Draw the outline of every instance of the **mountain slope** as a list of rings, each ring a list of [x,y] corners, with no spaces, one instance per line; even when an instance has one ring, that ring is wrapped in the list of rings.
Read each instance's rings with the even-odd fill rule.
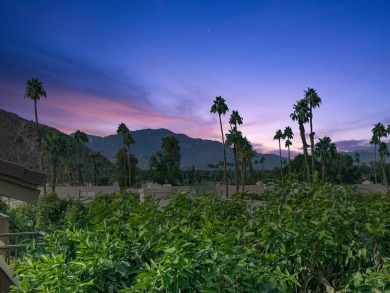
[[[40,171],[40,162],[36,138],[35,122],[27,120],[13,113],[0,109],[0,159],[9,161],[26,166],[28,168]],[[54,128],[41,124],[40,125],[40,132],[43,138],[50,131],[56,131],[66,139],[70,139],[70,136],[61,132]],[[111,167],[112,163],[106,158],[101,155],[98,159],[103,165]],[[83,146],[81,147],[85,150],[88,150]]]

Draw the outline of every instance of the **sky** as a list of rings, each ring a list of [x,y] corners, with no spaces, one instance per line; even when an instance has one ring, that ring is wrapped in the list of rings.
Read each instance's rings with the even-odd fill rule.
[[[336,144],[340,152],[371,148],[368,143],[373,125],[377,122],[390,125],[390,1],[348,0],[289,1],[275,0],[189,0],[63,1],[40,0],[28,1],[2,1],[0,13],[0,108],[17,114],[25,119],[34,120],[34,102],[24,98],[26,81],[35,76],[41,81],[47,94],[47,99],[42,98],[38,103],[39,122],[56,128],[68,134],[80,130],[89,134],[103,136],[114,134],[122,121],[131,130],[164,128],[196,138],[221,140],[218,116],[209,112],[216,96],[223,96],[230,111],[222,118],[225,132],[229,129],[228,121],[232,110],[237,110],[243,118],[243,125],[238,127],[260,153],[278,153],[278,142],[273,140],[276,130],[291,126],[295,134],[292,149],[295,154],[302,149],[297,122],[290,119],[294,103],[303,98],[308,87],[314,88],[322,100],[320,108],[314,110],[314,128],[316,140],[328,135]]]

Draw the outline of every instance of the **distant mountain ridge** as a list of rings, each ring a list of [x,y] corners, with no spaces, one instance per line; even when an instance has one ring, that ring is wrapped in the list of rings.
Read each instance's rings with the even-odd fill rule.
[[[181,162],[181,168],[186,169],[194,167],[198,169],[206,170],[209,163],[214,164],[223,160],[223,146],[221,142],[197,138],[192,138],[184,134],[178,134],[166,129],[163,128],[159,129],[147,129],[130,131],[136,143],[130,147],[130,152],[138,158],[140,168],[144,169],[148,168],[150,156],[160,150],[162,138],[166,136],[173,136],[177,138],[180,143],[182,159]],[[122,136],[116,134],[103,137],[88,135],[89,141],[86,145],[88,148],[99,151],[111,161],[115,161],[115,156],[122,144]],[[263,155],[265,159],[264,166],[265,169],[269,169],[279,165],[279,156],[272,154],[258,154],[258,159]],[[227,162],[233,162],[233,153],[232,149],[227,149]],[[259,165],[253,167],[259,169]]]
[[[194,167],[199,170],[200,169],[206,170],[209,163],[214,164],[223,160],[222,142],[190,137],[183,134],[177,134],[169,130],[161,128],[162,129],[151,129],[137,130],[131,132],[136,142],[131,148],[131,153],[137,157],[139,161],[139,167],[143,169],[148,168],[150,156],[159,150],[161,146],[161,139],[168,135],[173,135],[179,140],[182,154],[181,168],[186,169]],[[4,159],[10,161],[21,164],[33,169],[39,170],[39,159],[36,146],[35,121],[24,119],[16,114],[0,109],[0,159]],[[102,155],[111,162],[106,161],[105,164],[110,164],[115,160],[115,156],[122,144],[122,136],[115,134],[104,137],[89,135],[89,142],[85,145],[92,150],[101,151]],[[269,169],[279,166],[279,157],[274,154],[258,154],[257,160],[263,155],[265,159],[264,168]],[[357,151],[360,155],[360,163],[368,163],[374,160],[374,150],[369,150],[365,149]],[[57,129],[41,124],[40,128],[43,134],[51,130]],[[233,154],[232,149],[227,149],[227,158],[228,162],[233,162]],[[354,158],[356,152],[341,152]],[[260,165],[252,165],[256,169],[260,169]],[[63,133],[61,134],[67,137],[69,136]],[[377,159],[379,162],[379,156],[377,153]]]

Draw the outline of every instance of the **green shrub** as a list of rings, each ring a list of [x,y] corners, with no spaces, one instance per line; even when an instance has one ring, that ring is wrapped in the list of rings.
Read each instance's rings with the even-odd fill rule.
[[[45,240],[48,245],[44,251],[32,250],[14,265],[21,285],[13,292],[298,292],[322,292],[334,289],[345,292],[385,292],[389,290],[390,269],[389,252],[390,203],[384,195],[364,195],[351,188],[326,184],[309,185],[296,182],[290,182],[284,185],[277,184],[262,195],[266,202],[253,213],[241,198],[223,199],[212,194],[172,195],[170,203],[164,208],[159,208],[157,203],[148,198],[143,204],[137,198],[123,192],[112,196],[99,196],[87,205],[83,213],[78,214],[82,219],[73,220],[73,225],[49,234]]]

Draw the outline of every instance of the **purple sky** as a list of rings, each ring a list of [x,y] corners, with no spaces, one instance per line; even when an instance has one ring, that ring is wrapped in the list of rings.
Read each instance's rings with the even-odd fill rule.
[[[20,1],[3,1],[0,13],[0,108],[13,112],[27,119],[34,120],[33,101],[23,99],[26,79],[38,77],[47,92],[47,98],[38,102],[39,121],[70,134],[78,129],[87,133],[103,136],[116,133],[117,125],[123,121],[131,130],[150,128],[165,128],[194,137],[221,140],[217,116],[209,112],[216,95],[225,98],[230,111],[223,121],[227,130],[229,116],[232,110],[238,110],[244,121],[241,130],[261,153],[275,152],[279,144],[272,140],[276,130],[291,126],[295,132],[294,151],[302,149],[297,124],[289,118],[293,104],[304,96],[304,90],[312,86],[323,100],[321,107],[315,110],[314,123],[316,138],[326,135],[338,144],[339,150],[352,150],[366,146],[374,123],[390,124],[390,1],[341,1],[258,1],[200,0],[172,1],[155,0],[101,1]]]

